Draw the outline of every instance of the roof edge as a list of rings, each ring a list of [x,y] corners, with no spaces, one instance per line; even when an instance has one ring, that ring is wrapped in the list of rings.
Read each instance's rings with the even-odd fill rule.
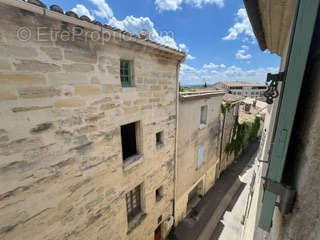
[[[1,3],[37,14],[42,15],[55,20],[66,22],[79,26],[83,27],[90,30],[99,31],[103,33],[108,33],[113,32],[120,33],[132,37],[132,41],[142,45],[172,54],[179,57],[182,62],[186,59],[186,54],[182,51],[172,48],[150,40],[143,39],[136,35],[120,29],[105,25],[101,25],[86,21],[54,11],[50,10],[45,7],[41,7],[21,0],[0,0],[0,4]]]
[[[258,41],[259,46],[262,51],[265,51],[267,48],[264,31],[262,23],[261,16],[257,0],[243,0],[249,19],[253,29],[253,31]]]

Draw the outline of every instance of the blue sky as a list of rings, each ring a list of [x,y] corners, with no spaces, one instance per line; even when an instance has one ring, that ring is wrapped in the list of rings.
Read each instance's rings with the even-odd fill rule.
[[[58,4],[66,11],[73,10],[80,15],[85,14],[97,20],[137,34],[143,29],[147,29],[151,34],[152,39],[166,45],[183,50],[188,53],[188,58],[182,66],[180,80],[182,84],[201,84],[205,82],[212,83],[223,80],[228,81],[237,80],[242,81],[265,82],[267,72],[277,72],[280,58],[267,52],[262,52],[259,48],[254,36],[242,1],[238,0],[120,0],[43,0],[47,5]]]

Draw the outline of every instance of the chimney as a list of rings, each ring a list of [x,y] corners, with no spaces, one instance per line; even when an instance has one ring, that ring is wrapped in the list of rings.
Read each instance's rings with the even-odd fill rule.
[[[144,40],[149,40],[150,38],[150,34],[148,30],[144,29],[143,29],[140,34],[140,38]]]

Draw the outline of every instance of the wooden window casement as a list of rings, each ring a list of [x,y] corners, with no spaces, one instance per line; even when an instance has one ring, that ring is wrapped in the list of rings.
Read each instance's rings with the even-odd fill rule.
[[[128,222],[129,222],[141,213],[141,185],[140,185],[131,190],[130,192],[126,193],[126,198],[127,212],[127,216]]]
[[[120,75],[121,83],[122,87],[133,87],[133,62],[129,60],[125,60],[121,59],[120,62]]]

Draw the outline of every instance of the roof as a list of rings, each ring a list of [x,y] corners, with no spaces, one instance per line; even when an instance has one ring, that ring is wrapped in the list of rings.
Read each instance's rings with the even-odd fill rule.
[[[116,32],[122,34],[126,36],[130,36],[133,41],[139,44],[143,44],[143,45],[173,54],[178,55],[182,61],[186,59],[186,53],[177,49],[172,48],[158,43],[149,39],[145,38],[145,36],[139,36],[122,30],[100,22],[95,20],[91,21],[89,17],[84,15],[79,17],[75,12],[69,11],[65,12],[60,6],[56,5],[51,5],[49,9],[46,5],[39,0],[28,0],[27,2],[23,0],[0,0],[0,4],[1,3],[38,14],[57,20],[70,23],[79,26],[83,27],[87,29],[99,31],[103,33]]]
[[[180,99],[181,101],[194,100],[199,99],[208,98],[225,95],[227,93],[223,90],[214,90],[210,91],[205,91],[187,92],[180,92]]]
[[[223,81],[222,83],[228,86],[266,86],[265,84],[257,83],[246,82],[236,81]]]
[[[241,96],[230,94],[225,94],[223,98],[223,101],[232,103],[236,102],[241,101],[246,98]]]

